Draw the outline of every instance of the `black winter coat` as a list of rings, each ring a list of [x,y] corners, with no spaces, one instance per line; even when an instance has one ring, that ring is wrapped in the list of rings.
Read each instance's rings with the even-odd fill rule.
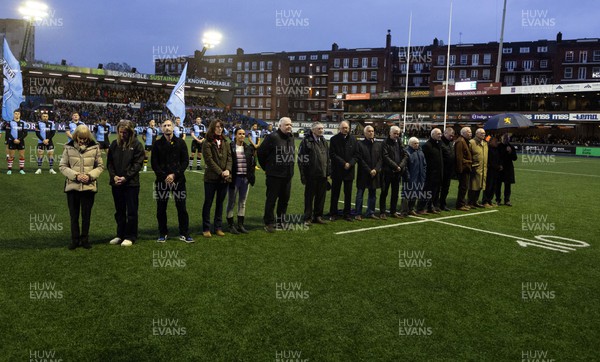
[[[331,164],[329,156],[329,151],[327,143],[324,137],[319,137],[317,141],[310,130],[309,132],[305,133],[305,136],[300,145],[298,155],[298,165],[302,179],[319,178],[323,178],[329,176],[331,173]]]
[[[358,149],[358,142],[354,136],[350,134],[345,137],[340,133],[337,134],[330,139],[330,150],[329,148],[332,169],[331,173],[332,179],[353,180],[356,172],[357,155]],[[350,163],[350,168],[346,170],[344,167],[345,163]]]
[[[285,134],[278,129],[278,130],[266,136],[266,137],[257,150],[258,161],[265,172],[267,176],[286,178],[290,178],[294,176],[295,148],[294,139],[293,135],[289,135]]]
[[[382,154],[383,152],[383,172],[392,174],[393,173],[399,173],[401,176],[405,171],[407,166],[408,160],[408,155],[404,149],[399,139],[397,142],[388,137],[385,141],[382,147],[383,147]],[[402,168],[398,172],[398,167]]]
[[[145,154],[143,145],[136,139],[134,139],[130,148],[125,150],[118,146],[117,140],[114,140],[109,147],[107,158],[107,166],[110,177],[110,185],[115,185],[114,178],[116,176],[127,178],[124,184],[117,186],[127,186],[138,187],[140,186],[139,177],[139,173],[143,165]]]
[[[366,188],[381,188],[381,181],[380,177],[382,169],[382,149],[383,143],[366,139],[358,142],[358,161],[357,184],[357,188],[365,189]],[[374,177],[369,174],[373,168],[377,171]]]
[[[185,172],[188,166],[189,157],[188,150],[185,141],[177,137],[173,136],[169,143],[164,136],[156,141],[152,147],[151,160],[151,166],[156,175],[156,182],[164,182],[166,178],[169,174],[174,174],[175,176],[174,182],[185,182]]]
[[[426,180],[435,184],[435,183],[442,182],[444,167],[442,150],[441,145],[442,141],[437,141],[430,137],[428,141],[423,145],[422,150],[424,154],[426,162]]]
[[[500,162],[502,166],[503,170],[499,173],[499,180],[502,182],[507,182],[513,184],[515,183],[515,177],[514,166],[513,162],[517,160],[517,154],[514,147],[508,143],[506,144],[502,143],[498,145],[499,150]],[[512,148],[510,153],[507,151],[507,147]]]

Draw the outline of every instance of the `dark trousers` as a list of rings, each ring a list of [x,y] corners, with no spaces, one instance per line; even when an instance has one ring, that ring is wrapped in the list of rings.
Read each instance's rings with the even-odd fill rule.
[[[379,205],[380,213],[382,214],[386,213],[386,201],[390,187],[391,187],[390,212],[391,215],[396,214],[399,195],[400,183],[401,177],[400,173],[385,172],[383,175],[383,185],[380,196]]]
[[[447,207],[447,195],[448,197],[451,181],[450,173],[445,171],[445,173],[444,177],[443,177],[440,189],[440,195],[439,200],[440,208],[444,208]],[[445,176],[447,174],[449,175]]]
[[[441,186],[441,180],[435,179],[437,180],[430,180],[426,181],[425,187],[426,195],[426,199],[423,201],[425,206],[421,209],[426,209],[430,211],[439,209],[440,207],[439,198]]]
[[[458,193],[456,203],[456,209],[466,205],[465,198],[469,189],[470,177],[470,171],[465,171],[458,174],[458,182],[459,180],[458,189]]]
[[[266,180],[266,195],[265,208],[263,218],[265,225],[274,225],[276,220],[274,215],[275,205],[277,202],[277,217],[280,221],[281,218],[286,212],[291,193],[291,189],[292,177],[276,177],[267,175]]]
[[[504,183],[504,202],[510,202],[511,192],[511,183],[498,180],[495,191],[496,201],[499,205],[501,201],[501,192],[502,186]]]
[[[483,193],[483,196],[482,203],[486,204],[492,204],[492,201],[494,197],[494,195],[496,191],[496,186],[498,181],[498,177],[497,174],[488,172],[486,179],[486,187]]]
[[[81,238],[84,238],[89,236],[91,213],[96,193],[92,191],[70,191],[66,193],[67,195],[67,201],[70,215],[71,233],[71,241],[77,241]],[[79,223],[79,218],[80,212],[82,221],[80,230]]]
[[[304,220],[309,221],[315,218],[323,216],[323,213],[326,195],[327,179],[326,177],[309,177],[306,181],[304,196]]]
[[[203,232],[210,231],[210,213],[215,196],[216,194],[216,201],[214,221],[213,220],[214,231],[222,229],[222,223],[223,205],[227,192],[228,184],[221,182],[204,182],[204,188],[205,196],[202,212]]]
[[[115,208],[115,212],[114,216],[117,224],[117,232],[116,236],[123,240],[127,239],[135,243],[138,235],[138,211],[140,187],[114,186],[112,188],[112,192]]]
[[[186,201],[187,195],[185,182],[176,182],[168,185],[166,182],[156,182],[155,187],[154,196],[157,201],[157,218],[160,235],[168,235],[167,218],[167,209],[168,201],[170,197],[174,198],[178,215],[179,231],[180,235],[188,236],[189,230],[189,216],[186,207]]]
[[[343,213],[344,217],[349,217],[351,213],[352,191],[353,180],[343,180],[340,178],[332,178],[332,184],[330,206],[330,216],[336,216],[338,212],[338,204],[342,183],[344,187],[344,206]]]

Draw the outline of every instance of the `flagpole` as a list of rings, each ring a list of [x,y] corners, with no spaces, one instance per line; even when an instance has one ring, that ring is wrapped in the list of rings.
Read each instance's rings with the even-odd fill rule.
[[[445,131],[447,120],[447,103],[448,99],[449,77],[450,55],[451,36],[452,16],[452,0],[450,3],[449,28],[448,33],[447,56],[446,73],[445,95],[444,108],[444,121],[443,125]]]
[[[406,127],[407,106],[408,94],[409,71],[410,67],[410,51],[411,41],[412,19],[412,11],[410,14],[409,22],[408,45],[406,56],[406,73],[405,86],[404,103],[403,124],[403,128],[402,133],[404,137]]]

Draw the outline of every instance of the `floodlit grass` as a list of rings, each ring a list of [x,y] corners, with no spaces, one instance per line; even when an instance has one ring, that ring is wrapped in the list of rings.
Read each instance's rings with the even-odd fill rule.
[[[600,336],[598,225],[600,160],[556,157],[549,162],[515,162],[517,181],[513,191],[513,208],[503,206],[490,213],[416,223],[419,219],[333,223],[311,226],[309,231],[279,231],[271,235],[263,231],[264,174],[258,170],[256,186],[250,190],[247,211],[248,235],[201,238],[202,174],[188,173],[188,207],[191,229],[197,243],[189,245],[174,239],[177,233],[175,204],[169,206],[170,239],[163,245],[154,242],[158,234],[152,189],[153,173],[143,173],[140,200],[140,240],[131,248],[107,245],[115,233],[114,210],[107,172],[102,175],[92,218],[92,249],[69,251],[69,219],[63,187],[65,177],[50,174],[34,175],[36,164],[28,159],[26,175],[5,175],[5,162],[1,162],[2,218],[0,253],[0,335],[2,360],[23,360],[42,356],[69,361],[187,361],[346,360],[381,361],[404,360],[434,361],[451,360],[494,361],[523,360],[525,353],[562,361],[589,361],[597,359],[595,344]],[[302,215],[303,189],[298,176],[294,181],[289,214]],[[516,238],[533,243],[538,235],[553,235],[584,242],[554,239],[570,246],[553,243],[519,246]],[[399,226],[355,233],[335,234],[342,231],[394,224]],[[467,213],[451,212],[423,217],[427,219],[478,213],[483,209]],[[450,203],[454,202],[458,185],[452,184]]]

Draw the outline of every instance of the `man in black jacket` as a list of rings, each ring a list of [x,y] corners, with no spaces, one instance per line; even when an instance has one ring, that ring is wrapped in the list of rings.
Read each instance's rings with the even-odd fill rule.
[[[383,162],[382,173],[383,183],[380,198],[380,218],[384,220],[387,218],[386,213],[386,199],[391,186],[390,213],[390,217],[402,218],[401,214],[397,212],[397,208],[401,176],[405,171],[408,160],[408,156],[402,145],[400,138],[400,128],[396,126],[392,126],[389,131],[389,135],[383,145]]]
[[[498,147],[500,162],[502,169],[499,173],[495,193],[496,201],[499,206],[501,203],[501,194],[502,184],[504,184],[504,204],[507,206],[512,206],[511,199],[511,185],[515,183],[515,175],[513,162],[517,160],[517,153],[510,143],[508,134],[503,134],[501,138],[501,143]]]
[[[343,216],[346,221],[353,221],[351,214],[352,188],[355,172],[356,156],[358,145],[356,138],[351,134],[348,122],[342,121],[339,126],[339,133],[331,138],[330,143],[330,156],[332,168],[331,179],[332,177],[332,184],[330,206],[330,220],[335,220],[338,214],[338,204],[342,182],[344,186],[344,203]]]
[[[277,218],[281,223],[286,212],[291,192],[291,185],[294,172],[295,152],[294,138],[292,132],[292,120],[288,117],[282,117],[279,122],[277,131],[267,135],[260,147],[257,150],[257,155],[260,165],[266,174],[266,198],[263,219],[266,231],[271,233],[275,231],[275,223],[276,221],[274,213],[275,205],[277,202]]]
[[[121,246],[130,246],[136,241],[138,232],[138,211],[140,184],[139,181],[139,173],[142,167],[145,155],[143,145],[136,139],[133,123],[127,120],[121,120],[117,126],[117,140],[113,141],[109,148],[107,159],[107,167],[109,171],[112,193],[116,211],[114,216],[117,223],[117,236],[109,242],[112,245],[121,244]]]
[[[159,229],[159,237],[157,242],[166,242],[168,232],[166,211],[170,195],[172,192],[178,214],[179,232],[180,236],[179,239],[189,243],[194,241],[189,234],[189,216],[186,207],[186,181],[184,173],[188,165],[188,153],[186,143],[181,138],[173,136],[173,124],[171,120],[165,120],[161,126],[163,134],[161,138],[156,141],[152,147],[151,155],[151,166],[156,175],[154,196],[157,201],[157,217]]]
[[[376,201],[376,189],[381,187],[382,153],[382,143],[374,140],[374,128],[371,126],[365,126],[364,131],[365,140],[359,142],[358,153],[358,161],[359,165],[357,175],[356,215],[356,220],[362,221],[362,210],[364,191],[368,188],[367,208],[365,218],[379,219],[374,212]]]
[[[440,145],[442,149],[443,161],[443,172],[440,196],[440,209],[444,211],[451,211],[447,206],[447,198],[452,178],[455,174],[455,165],[454,142],[453,142],[455,131],[451,128],[445,128]]]
[[[320,224],[324,224],[323,213],[327,188],[327,179],[330,174],[331,165],[327,143],[323,136],[324,130],[324,126],[319,122],[314,122],[310,131],[305,134],[304,138],[300,145],[298,155],[298,166],[300,171],[302,184],[305,185],[304,200],[304,217],[305,225],[309,226],[313,223]]]
[[[439,203],[440,188],[442,183],[444,165],[443,162],[443,156],[441,146],[441,141],[442,133],[439,128],[435,128],[431,131],[429,140],[423,145],[422,150],[424,154],[426,162],[426,171],[425,190],[427,194],[426,204],[426,208],[419,207],[420,213],[425,213],[426,210],[431,213],[437,214],[440,212]]]

